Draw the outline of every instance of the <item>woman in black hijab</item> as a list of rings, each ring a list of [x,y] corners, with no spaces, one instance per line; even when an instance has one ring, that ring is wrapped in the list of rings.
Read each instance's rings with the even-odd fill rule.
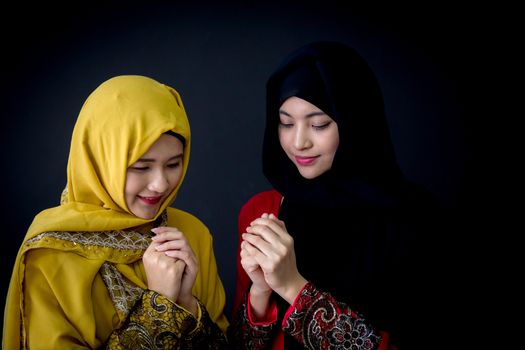
[[[329,42],[316,42],[300,48],[288,56],[267,81],[267,116],[263,148],[263,170],[274,189],[256,194],[242,207],[239,217],[240,238],[233,323],[230,338],[239,348],[308,349],[348,348],[355,349],[401,349],[422,348],[421,339],[427,324],[422,315],[426,315],[425,304],[416,305],[415,301],[430,293],[423,277],[431,276],[423,257],[430,258],[428,247],[422,239],[434,237],[428,228],[430,216],[435,213],[436,204],[425,192],[405,179],[398,166],[389,133],[381,90],[370,67],[354,49],[341,43]],[[424,274],[415,274],[422,269]]]

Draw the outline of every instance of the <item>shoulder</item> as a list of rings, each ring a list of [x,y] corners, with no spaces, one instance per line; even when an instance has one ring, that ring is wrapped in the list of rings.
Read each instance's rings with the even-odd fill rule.
[[[31,275],[40,274],[45,276],[49,276],[50,280],[54,280],[56,275],[60,275],[63,280],[77,281],[90,274],[95,274],[100,267],[100,260],[94,259],[89,259],[82,256],[71,251],[65,251],[49,248],[32,249],[26,252],[24,257],[25,271],[25,275]]]
[[[274,189],[270,189],[272,190],[263,191],[256,194],[249,198],[247,202],[242,206],[241,211],[246,210],[252,210],[256,208],[260,208],[264,209],[269,208],[278,208],[280,205],[282,199],[282,195]]]
[[[205,228],[206,226],[203,221],[196,216],[186,211],[177,208],[169,207],[167,208],[168,218],[168,224],[177,223],[187,225],[192,225],[198,227]]]
[[[180,209],[170,207],[167,208],[168,216],[168,221],[167,225],[179,229],[191,241],[211,241],[212,237],[208,227],[204,222],[194,215],[188,212],[184,211]]]
[[[247,202],[241,207],[238,218],[238,226],[239,232],[244,232],[245,227],[256,218],[261,216],[264,213],[272,213],[278,217],[279,208],[282,200],[282,195],[274,189],[257,193],[249,198]]]

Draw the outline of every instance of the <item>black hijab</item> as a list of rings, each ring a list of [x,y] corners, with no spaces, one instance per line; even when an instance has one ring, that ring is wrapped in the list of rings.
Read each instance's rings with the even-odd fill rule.
[[[316,42],[300,48],[288,56],[267,81],[267,116],[263,147],[263,171],[269,182],[285,197],[278,216],[285,222],[289,233],[293,236],[299,271],[304,277],[366,317],[379,328],[389,332],[397,344],[408,344],[403,332],[411,327],[410,304],[418,288],[413,286],[413,265],[418,263],[413,253],[422,249],[416,243],[423,219],[420,214],[428,211],[426,195],[405,180],[397,163],[385,115],[383,97],[375,75],[364,59],[353,49],[345,44],[333,42]],[[338,125],[340,142],[331,169],[317,178],[304,179],[279,145],[278,137],[279,107],[290,96],[296,96],[312,103],[329,115]],[[298,347],[287,338],[286,349]]]

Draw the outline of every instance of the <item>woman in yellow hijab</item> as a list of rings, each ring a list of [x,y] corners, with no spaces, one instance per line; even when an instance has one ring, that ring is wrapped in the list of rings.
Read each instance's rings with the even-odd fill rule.
[[[218,275],[211,234],[201,221],[189,213],[170,207],[176,196],[187,170],[191,143],[189,124],[180,96],[173,88],[144,76],[117,76],[103,83],[85,101],[73,131],[67,171],[68,186],[61,195],[61,205],[39,212],[30,226],[19,251],[11,279],[5,310],[3,337],[3,349],[146,349],[201,348],[218,349],[226,347],[225,331],[229,324],[224,315],[225,291]]]

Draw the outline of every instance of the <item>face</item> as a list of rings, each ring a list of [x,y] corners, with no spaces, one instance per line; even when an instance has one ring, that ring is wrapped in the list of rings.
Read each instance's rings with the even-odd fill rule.
[[[338,127],[335,121],[314,105],[303,99],[296,97],[289,97],[281,106],[279,113],[280,121],[278,131],[281,146],[289,158],[296,166],[301,175],[307,179],[312,179],[317,177],[329,170],[332,166],[334,157],[339,144],[339,138]]]
[[[163,134],[159,138],[141,158],[127,169],[125,192],[126,203],[130,211],[139,218],[148,219],[154,218],[162,204],[179,183],[182,177],[183,169],[183,145],[181,141],[174,136]]]

